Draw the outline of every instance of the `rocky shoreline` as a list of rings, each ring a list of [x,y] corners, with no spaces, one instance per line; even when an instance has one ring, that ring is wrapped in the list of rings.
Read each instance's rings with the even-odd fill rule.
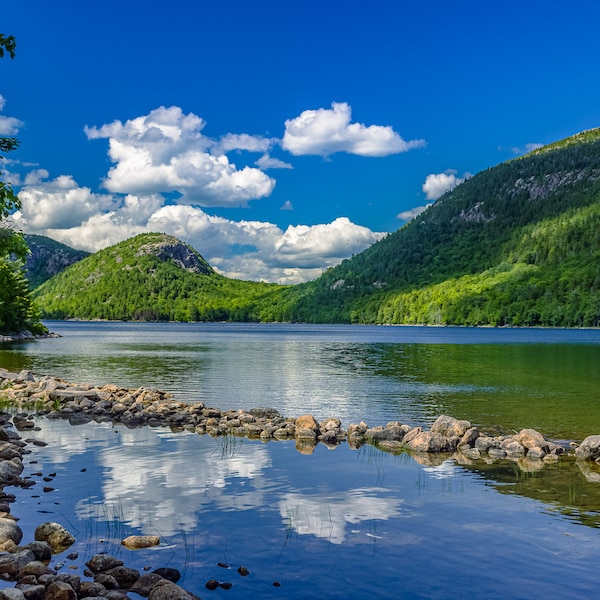
[[[45,445],[41,440],[22,439],[20,434],[36,428],[34,416],[67,419],[74,425],[93,421],[118,423],[127,427],[160,426],[214,436],[240,436],[263,440],[293,440],[299,453],[311,453],[319,442],[333,448],[345,442],[355,449],[367,444],[391,453],[409,452],[418,462],[444,460],[450,457],[462,464],[484,461],[513,460],[524,470],[535,470],[566,457],[580,461],[600,461],[600,435],[589,435],[582,443],[565,446],[547,440],[535,429],[524,429],[510,436],[489,436],[467,421],[444,415],[437,418],[429,430],[396,422],[370,428],[363,422],[343,428],[340,420],[334,417],[318,422],[311,414],[287,419],[271,408],[258,408],[247,411],[222,411],[199,403],[190,405],[177,401],[168,393],[144,388],[128,389],[107,385],[100,387],[72,383],[48,376],[39,376],[29,371],[14,373],[0,368],[0,400],[4,401],[7,411],[0,414],[0,579],[17,582],[14,588],[0,589],[0,600],[90,600],[104,598],[123,600],[132,592],[153,600],[198,598],[176,584],[180,574],[174,569],[158,569],[149,574],[125,567],[122,561],[104,554],[95,555],[86,562],[85,580],[78,575],[63,573],[49,567],[52,555],[66,550],[75,540],[59,523],[43,523],[35,530],[35,539],[21,546],[23,534],[9,508],[16,496],[3,490],[8,486],[27,488],[33,483],[30,478],[22,477],[24,455],[29,453],[28,444]],[[121,542],[127,547],[145,547],[161,542],[153,536],[134,536]],[[210,579],[206,589],[227,588],[228,583]]]

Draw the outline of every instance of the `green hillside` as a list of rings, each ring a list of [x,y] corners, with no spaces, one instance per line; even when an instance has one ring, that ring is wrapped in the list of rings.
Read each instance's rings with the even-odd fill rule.
[[[34,291],[34,296],[44,318],[59,319],[71,318],[120,320],[237,321],[258,321],[257,306],[261,306],[263,311],[270,305],[272,296],[280,289],[277,285],[228,279],[216,273],[198,252],[172,236],[153,233],[139,235],[90,256],[70,266]]]
[[[45,318],[270,321],[310,322],[546,326],[600,326],[600,129],[594,129],[550,145],[477,174],[440,198],[433,206],[399,230],[359,254],[330,269],[313,282],[289,287],[228,279],[216,273],[196,251],[173,237],[147,233],[102,251],[69,267],[34,291]]]
[[[600,128],[571,137],[480,173],[443,196],[430,208],[405,226],[356,256],[327,271],[316,281],[290,290],[281,316],[288,320],[319,322],[403,323],[499,325],[600,326]]]

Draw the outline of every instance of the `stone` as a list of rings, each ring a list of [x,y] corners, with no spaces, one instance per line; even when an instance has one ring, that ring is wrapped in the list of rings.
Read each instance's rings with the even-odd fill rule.
[[[194,596],[193,596],[177,585],[167,580],[164,580],[157,583],[149,594],[148,599],[151,600],[195,600]]]
[[[29,563],[35,560],[35,557],[31,551],[27,549],[12,553],[0,553],[0,574],[7,575],[13,578]]]
[[[474,448],[477,438],[480,437],[480,431],[475,427],[469,427],[465,432],[460,440],[458,444],[459,447],[467,445],[472,448]]]
[[[142,574],[139,578],[131,587],[129,591],[137,594],[144,597],[148,597],[151,591],[159,581],[164,581],[164,578],[157,574],[158,573],[152,572],[154,573],[148,573]]]
[[[36,541],[44,541],[48,543],[55,554],[60,553],[72,545],[75,541],[75,537],[61,525],[55,522],[48,522],[40,525],[36,528],[34,536]]]
[[[59,581],[55,581],[49,585],[46,589],[46,593],[43,600],[77,600],[77,595],[70,585],[64,582]]]
[[[129,588],[140,578],[140,571],[123,566],[117,566],[103,572],[103,574],[114,578],[118,583],[120,588]]]
[[[586,437],[580,445],[575,451],[576,457],[583,460],[597,461],[600,456],[600,435],[591,435]]]
[[[21,590],[14,588],[7,588],[5,589],[0,589],[0,600],[27,600],[26,597]]]
[[[453,451],[456,447],[456,445],[452,448],[449,440],[440,434],[429,431],[422,431],[406,444],[408,448],[415,452],[436,453]]]
[[[96,554],[85,563],[88,568],[94,573],[99,573],[118,566],[122,566],[124,562],[116,558],[106,554]]]
[[[464,435],[465,431],[472,425],[467,421],[460,421],[455,418],[445,415],[441,415],[436,420],[430,429],[431,433],[437,433],[446,437],[452,437],[456,436],[460,438]]]
[[[522,429],[516,437],[516,441],[517,441],[526,448],[528,449],[536,447],[545,448],[546,443],[543,437],[539,432],[534,429]]]
[[[132,535],[122,540],[121,544],[128,548],[133,549],[150,548],[148,547],[156,546],[160,544],[160,540],[159,536],[153,535]]]
[[[26,576],[31,575],[38,577],[45,574],[56,574],[56,571],[50,568],[44,563],[38,560],[33,560],[25,565],[19,572],[18,577],[19,580]]]
[[[21,541],[23,536],[23,532],[14,519],[8,518],[0,518],[0,544],[3,544],[8,541],[11,541],[18,545]]]
[[[307,429],[312,431],[316,434],[319,430],[319,426],[315,419],[313,415],[309,414],[305,414],[295,419],[296,433],[297,438],[298,436],[298,431],[301,431]]]
[[[525,455],[525,447],[517,441],[513,440],[503,446],[503,450],[505,451],[507,456],[512,457],[521,457]]]

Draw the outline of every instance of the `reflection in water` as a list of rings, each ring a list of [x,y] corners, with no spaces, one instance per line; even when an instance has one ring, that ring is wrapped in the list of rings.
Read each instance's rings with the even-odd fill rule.
[[[399,584],[405,597],[444,598],[475,585],[479,597],[521,597],[523,589],[536,589],[536,595],[579,598],[592,593],[596,585],[597,532],[600,503],[599,483],[591,482],[599,472],[590,464],[587,475],[573,461],[565,460],[532,473],[521,471],[517,463],[459,465],[445,456],[420,464],[407,455],[392,456],[369,447],[353,452],[345,443],[332,452],[319,445],[312,456],[298,455],[292,442],[262,443],[258,441],[212,438],[158,428],[129,429],[94,423],[73,427],[65,421],[37,420],[42,430],[28,435],[49,441],[46,447],[33,446],[26,472],[57,472],[52,494],[35,493],[36,489],[18,491],[14,511],[29,540],[41,519],[57,520],[75,532],[82,565],[92,550],[116,554],[134,568],[172,566],[184,571],[182,586],[199,593],[207,579],[233,577],[214,570],[218,561],[248,566],[253,577],[235,580],[229,598],[283,598],[272,586],[272,580],[282,581],[286,598],[307,598],[316,588],[323,597],[343,597],[358,593],[367,597],[397,598]],[[160,534],[160,547],[142,552],[125,551],[118,542],[125,536],[138,533]],[[560,560],[544,560],[539,555],[541,547],[547,557],[552,550]]]
[[[354,489],[331,495],[308,495],[292,492],[284,494],[279,502],[279,509],[285,524],[299,534],[304,535],[308,534],[325,539],[334,544],[342,544],[346,538],[346,525],[377,520],[386,520],[399,515],[402,500],[397,498],[383,498],[379,495],[390,490],[376,489]]]

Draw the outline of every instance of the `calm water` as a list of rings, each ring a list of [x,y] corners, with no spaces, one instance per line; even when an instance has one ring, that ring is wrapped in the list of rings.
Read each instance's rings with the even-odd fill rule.
[[[419,462],[406,455],[394,456],[366,447],[354,452],[345,444],[332,451],[319,445],[310,456],[298,454],[293,443],[214,438],[158,428],[130,429],[95,423],[77,427],[40,418],[41,431],[26,435],[50,442],[26,457],[26,472],[40,483],[28,490],[20,490],[13,510],[28,540],[42,520],[57,520],[76,534],[81,559],[72,563],[60,555],[54,560],[79,569],[93,551],[117,553],[130,566],[172,566],[184,571],[183,586],[203,597],[254,598],[505,598],[593,598],[600,582],[596,560],[600,543],[600,469],[566,460],[539,470],[515,463],[461,465],[452,460]],[[600,331],[580,331],[348,327],[326,326],[51,323],[62,338],[12,346],[0,351],[0,366],[15,370],[26,368],[76,381],[166,389],[187,402],[200,401],[222,408],[273,406],[289,417],[310,411],[318,417],[340,416],[345,424],[362,419],[373,425],[393,420],[429,425],[438,413],[450,414],[501,432],[531,426],[556,439],[579,439],[600,429]],[[163,543],[156,550],[133,552],[123,549],[117,542],[130,533],[160,534]],[[233,582],[232,590],[209,591],[203,585],[210,578]],[[54,472],[53,492],[43,493],[41,476]],[[242,564],[252,572],[241,578],[236,570]]]
[[[0,351],[0,366],[15,370],[25,368],[70,380],[97,384],[114,383],[135,388],[145,386],[170,391],[186,402],[200,401],[221,409],[267,406],[276,408],[287,417],[309,412],[320,418],[338,416],[345,425],[363,420],[372,426],[396,420],[413,425],[429,425],[442,413],[469,420],[481,427],[505,432],[530,426],[553,438],[578,439],[600,431],[600,330],[503,329],[225,324],[135,324],[51,322],[49,327],[64,337],[17,345]]]

